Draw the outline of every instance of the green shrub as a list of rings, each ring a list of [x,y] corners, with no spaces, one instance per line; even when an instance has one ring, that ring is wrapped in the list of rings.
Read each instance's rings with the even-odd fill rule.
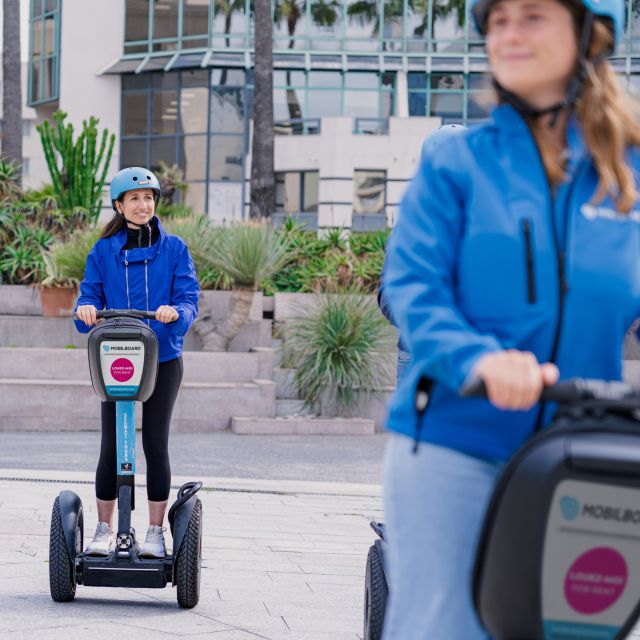
[[[388,377],[388,359],[380,356],[378,352],[390,349],[393,339],[393,332],[372,298],[356,294],[319,296],[314,306],[305,310],[305,315],[287,325],[285,338],[287,365],[296,368],[295,386],[307,406],[314,406],[325,392],[340,407],[351,407],[356,400],[356,391],[365,395],[372,390],[380,387]]]
[[[47,248],[53,240],[53,235],[45,229],[24,225],[11,228],[10,236],[0,250],[0,275],[2,280],[10,284],[28,284],[39,281],[45,267],[42,255],[42,250]]]
[[[51,245],[43,254],[43,259],[45,267],[45,276],[41,281],[41,285],[46,287],[59,286],[79,285],[83,279],[88,255],[92,248],[99,238],[101,230],[96,227],[75,233],[68,241]]]

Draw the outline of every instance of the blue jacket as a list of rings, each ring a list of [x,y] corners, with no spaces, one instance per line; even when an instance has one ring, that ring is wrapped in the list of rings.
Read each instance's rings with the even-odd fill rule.
[[[182,352],[183,337],[196,319],[198,311],[199,287],[193,262],[186,245],[180,237],[168,235],[158,220],[160,238],[153,246],[123,251],[128,236],[125,228],[109,238],[100,239],[94,246],[88,256],[85,271],[85,276],[80,286],[80,296],[75,307],[90,303],[100,310],[106,308],[123,308],[156,310],[160,305],[170,305],[178,311],[180,317],[175,323],[165,324],[155,321],[149,323],[158,338],[159,346],[159,361],[163,362],[179,357]],[[86,333],[92,329],[79,320],[74,321],[79,332]],[[145,285],[145,260],[147,271],[147,285]]]
[[[500,411],[485,400],[460,398],[458,392],[482,355],[509,348],[533,352],[540,362],[555,361],[562,379],[576,376],[620,380],[624,334],[640,312],[640,206],[626,215],[618,213],[610,196],[598,204],[592,203],[598,177],[575,120],[568,127],[568,180],[551,192],[532,133],[520,115],[510,106],[499,106],[489,121],[442,142],[435,153],[423,153],[417,173],[404,196],[396,229],[391,236],[383,278],[385,295],[412,355],[411,367],[390,405],[388,427],[393,431],[486,459],[505,460],[534,433],[539,408],[516,412]],[[427,409],[419,418],[415,409],[416,389],[432,383]],[[630,149],[626,157],[636,173],[640,167],[639,149]],[[547,405],[541,426],[549,423],[554,406]]]

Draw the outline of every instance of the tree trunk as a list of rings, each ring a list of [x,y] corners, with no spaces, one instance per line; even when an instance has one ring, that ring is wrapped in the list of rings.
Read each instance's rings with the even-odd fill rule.
[[[226,351],[230,343],[239,332],[246,324],[255,293],[253,289],[239,287],[232,290],[228,311],[223,319],[217,320],[213,318],[202,296],[200,297],[198,318],[194,324],[194,330],[199,337],[204,351]]]
[[[250,182],[250,218],[255,219],[270,218],[275,207],[274,140],[273,95],[273,69],[272,64],[273,54],[271,0],[255,0],[255,69],[251,181]]]
[[[22,164],[22,111],[20,32],[20,2],[16,0],[3,0],[3,91],[2,153],[6,159],[18,164],[18,179],[21,184]]]

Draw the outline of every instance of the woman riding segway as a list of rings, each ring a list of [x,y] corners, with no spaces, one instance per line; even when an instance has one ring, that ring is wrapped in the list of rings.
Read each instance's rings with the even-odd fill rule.
[[[640,211],[636,209],[640,131],[607,58],[623,38],[625,9],[623,0],[471,0],[473,15],[486,44],[498,104],[487,122],[441,143],[435,153],[425,154],[404,199],[396,230],[391,237],[383,279],[385,295],[412,356],[411,366],[391,405],[387,426],[393,433],[386,452],[384,476],[390,594],[383,636],[385,640],[485,640],[472,606],[471,574],[478,536],[490,496],[501,467],[526,440],[550,422],[554,406],[536,403],[543,386],[576,376],[615,380],[621,379],[623,335],[640,313]],[[459,398],[459,390],[473,378],[484,380],[489,400]]]
[[[147,466],[147,494],[149,502],[149,525],[145,541],[140,550],[141,557],[164,558],[166,553],[163,523],[170,490],[171,478],[168,444],[171,415],[183,375],[182,350],[183,337],[197,317],[199,287],[193,263],[186,245],[180,238],[168,235],[154,213],[162,189],[155,175],[146,168],[133,167],[121,170],[111,181],[110,197],[115,214],[89,255],[76,309],[76,328],[85,334],[96,322],[96,311],[105,308],[136,308],[156,311],[156,320],[149,321],[159,343],[159,363],[157,381],[153,395],[143,404],[142,439]],[[101,449],[96,474],[96,497],[99,522],[93,539],[85,549],[88,555],[109,555],[113,540],[112,521],[116,500],[116,438],[114,402],[103,402],[101,407],[102,423]]]

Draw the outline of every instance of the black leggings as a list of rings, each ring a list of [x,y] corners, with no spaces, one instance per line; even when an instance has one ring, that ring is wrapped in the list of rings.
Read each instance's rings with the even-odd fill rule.
[[[143,404],[142,421],[142,441],[147,467],[147,496],[150,501],[166,501],[170,495],[171,471],[168,450],[169,431],[172,412],[183,375],[183,363],[180,357],[159,364],[157,380],[153,395]],[[96,472],[96,497],[102,500],[115,500],[117,493],[116,467],[117,463],[116,440],[116,417],[115,402],[103,402],[101,405],[102,431],[100,455]]]

